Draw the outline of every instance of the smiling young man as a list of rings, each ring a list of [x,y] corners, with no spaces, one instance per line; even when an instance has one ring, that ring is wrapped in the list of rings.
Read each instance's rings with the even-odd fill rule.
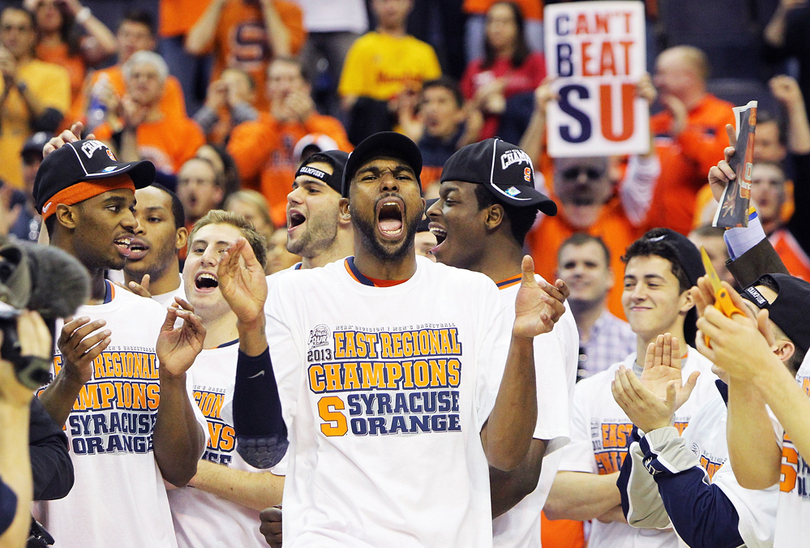
[[[237,362],[269,372],[263,379],[272,383],[268,390],[275,393],[276,409],[262,419],[274,431],[281,447],[285,447],[286,429],[283,422],[264,330],[264,303],[267,293],[264,272],[265,240],[244,217],[237,213],[213,210],[196,223],[190,237],[189,253],[183,271],[185,294],[199,316],[206,331],[203,349],[194,364],[194,397],[206,418],[212,435],[195,475],[186,487],[170,491],[169,497],[179,548],[199,548],[232,545],[260,548],[265,542],[258,529],[259,511],[280,502],[284,479],[252,467],[237,453],[231,408],[241,403],[233,398]],[[275,460],[284,454],[281,450]]]
[[[44,159],[35,181],[34,196],[49,233],[50,243],[77,258],[91,274],[91,298],[62,329],[54,359],[55,378],[39,397],[57,424],[65,424],[77,480],[66,498],[46,503],[47,528],[64,546],[151,546],[172,548],[176,546],[164,481],[183,486],[194,474],[205,443],[204,419],[190,398],[191,377],[186,373],[202,346],[204,331],[198,317],[186,309],[172,309],[168,314],[156,303],[120,290],[104,279],[104,270],[123,268],[138,224],[134,215],[135,189],[150,185],[156,172],[151,162],[120,163],[103,142],[87,139],[63,145]],[[184,320],[182,328],[172,328],[178,316]],[[145,521],[131,519],[136,514]]]
[[[348,546],[414,543],[427,546],[491,546],[488,464],[506,471],[518,466],[528,451],[536,418],[536,404],[532,338],[551,329],[564,308],[561,294],[551,286],[540,286],[534,279],[530,259],[525,257],[513,328],[491,280],[479,274],[449,268],[415,256],[414,235],[425,205],[420,193],[421,156],[414,142],[400,134],[385,132],[368,137],[349,157],[344,175],[342,212],[350,212],[354,230],[354,257],[280,278],[271,288],[268,300],[270,348],[291,441],[284,496],[284,546]],[[260,414],[262,402],[254,401]]]
[[[672,531],[646,531],[642,533],[626,524],[621,508],[620,492],[616,485],[618,474],[631,441],[632,423],[613,398],[611,388],[615,373],[622,365],[640,375],[642,370],[638,356],[644,356],[648,345],[661,334],[670,333],[680,341],[694,345],[695,327],[693,304],[689,290],[704,273],[699,251],[686,237],[668,229],[661,228],[650,231],[628,247],[622,260],[626,262],[622,300],[626,316],[636,336],[636,352],[605,370],[577,383],[574,392],[574,408],[571,426],[571,441],[563,450],[562,461],[545,508],[546,515],[551,519],[593,520],[589,546],[598,548],[626,546],[636,541],[643,542],[644,547],[674,546],[676,540]],[[682,345],[687,349],[682,366],[682,383],[695,383],[694,372],[700,373],[690,399],[675,413],[675,426],[681,430],[686,427],[692,414],[711,398],[718,398],[710,363],[693,348]]]
[[[556,204],[535,189],[533,166],[527,154],[516,146],[497,139],[488,140],[464,147],[450,157],[444,167],[439,199],[428,211],[430,226],[439,243],[432,251],[439,262],[485,274],[497,284],[504,306],[511,310],[519,287],[523,242],[539,211],[549,215],[556,214]],[[574,319],[570,313],[563,316],[550,332],[534,338],[534,352],[538,415],[529,452],[521,464],[510,472],[490,468],[494,545],[501,547],[535,546],[540,544],[540,513],[553,480],[560,454],[557,450],[567,443],[569,438],[569,410],[577,369],[578,337]]]

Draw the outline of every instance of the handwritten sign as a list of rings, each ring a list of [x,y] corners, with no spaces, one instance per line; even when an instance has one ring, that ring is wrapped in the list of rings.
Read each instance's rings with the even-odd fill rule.
[[[550,102],[547,109],[548,151],[552,157],[563,157],[646,153],[649,149],[649,108],[647,102],[636,95],[636,84],[646,71],[644,6],[642,2],[597,2],[553,4],[545,7],[547,73],[558,77],[552,85],[560,100]]]

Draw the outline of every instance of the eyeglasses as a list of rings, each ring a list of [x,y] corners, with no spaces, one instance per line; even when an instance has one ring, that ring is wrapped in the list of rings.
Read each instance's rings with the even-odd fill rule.
[[[590,180],[594,180],[602,178],[606,172],[593,167],[575,166],[563,170],[561,174],[564,179],[579,179],[583,175]]]

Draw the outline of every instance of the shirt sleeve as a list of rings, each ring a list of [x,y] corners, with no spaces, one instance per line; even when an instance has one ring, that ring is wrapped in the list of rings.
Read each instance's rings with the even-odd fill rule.
[[[363,65],[367,62],[363,46],[364,41],[362,36],[352,46],[349,50],[345,59],[338,86],[338,93],[342,96],[358,96],[367,94],[364,75],[365,73]]]
[[[653,477],[658,486],[659,493],[673,526],[682,540],[691,548],[736,548],[744,544],[738,530],[739,516],[732,502],[718,486],[711,484],[708,474],[701,466],[695,454],[687,448],[682,437],[677,436],[675,427],[656,430],[645,435],[639,443],[647,470]]]
[[[17,496],[11,488],[0,479],[0,535],[2,535],[11,525],[15,518],[17,505]]]
[[[33,500],[51,500],[61,498],[67,495],[74,483],[74,471],[72,462],[69,455],[67,437],[61,428],[54,422],[37,397],[32,398],[29,437],[29,446],[34,490],[33,491]]]

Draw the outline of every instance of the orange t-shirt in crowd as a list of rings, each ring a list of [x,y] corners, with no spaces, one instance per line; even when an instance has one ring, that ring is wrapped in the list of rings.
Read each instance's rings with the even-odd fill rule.
[[[268,111],[269,104],[265,91],[266,73],[269,62],[273,56],[268,40],[261,9],[258,4],[247,4],[240,0],[231,0],[223,7],[214,40],[214,54],[215,62],[211,81],[218,79],[223,70],[230,67],[239,68],[249,73],[255,82],[256,96],[256,108],[261,111]],[[301,10],[295,3],[282,0],[274,0],[274,4],[279,16],[289,31],[291,52],[294,56],[300,51],[306,39],[306,32],[303,25],[303,15]]]
[[[810,282],[810,258],[801,246],[795,239],[788,229],[783,228],[775,231],[769,236],[769,240],[790,274],[806,281]]]
[[[67,69],[70,80],[71,92],[71,101],[73,101],[81,94],[86,73],[86,65],[80,53],[70,54],[67,44],[63,43],[53,46],[48,46],[41,43],[36,46],[35,52],[37,58],[43,61],[59,65]]]
[[[195,155],[198,148],[205,143],[205,137],[197,124],[187,117],[173,117],[163,116],[160,120],[153,122],[146,122],[137,127],[136,138],[139,153],[142,159],[153,161],[157,170],[165,173],[176,174],[184,163]],[[96,139],[109,141],[113,135],[110,126],[104,123],[95,130]]]
[[[708,94],[688,115],[687,127],[677,138],[672,135],[672,116],[667,110],[652,117],[651,126],[655,136],[655,145],[661,164],[661,173],[654,192],[646,224],[652,227],[666,227],[687,235],[693,224],[697,193],[707,181],[709,169],[722,159],[724,148],[729,145],[725,128],[726,124],[734,124],[733,105]]]
[[[293,155],[295,145],[304,136],[311,133],[321,133],[333,138],[341,149],[348,152],[352,149],[344,128],[336,118],[318,114],[311,115],[304,123],[296,122],[279,122],[267,113],[261,113],[258,120],[240,124],[233,130],[227,149],[236,163],[243,187],[259,190],[269,202],[273,221],[276,226],[283,226],[286,221],[286,196],[291,190],[295,172],[297,168]]]
[[[544,513],[541,513],[541,544],[543,548],[582,548],[585,546],[584,530],[584,525],[582,521],[566,520],[549,520]]]
[[[544,2],[541,0],[511,0],[520,7],[522,13],[525,19],[543,20],[543,8]],[[470,14],[485,15],[491,6],[499,0],[464,0],[462,8],[463,12]]]
[[[191,29],[211,3],[211,0],[159,0],[159,25],[158,32],[160,36],[166,38],[180,35],[184,35]]]
[[[644,227],[634,227],[626,216],[622,207],[620,198],[615,197],[606,203],[594,225],[583,231],[594,236],[598,236],[604,241],[611,253],[611,265],[614,275],[614,284],[608,295],[608,305],[610,312],[621,319],[625,319],[621,298],[623,287],[624,265],[621,258],[628,246],[645,233]],[[541,223],[529,232],[526,242],[535,263],[535,272],[550,281],[556,280],[557,254],[562,242],[579,230],[571,226],[566,219],[563,206],[558,202],[559,210],[556,216],[543,218]]]
[[[93,87],[104,74],[107,78],[109,83],[120,99],[126,92],[126,85],[121,65],[114,66],[93,72],[89,76],[85,89],[73,102],[69,111],[62,124],[62,129],[68,129],[73,122],[79,120],[85,122],[90,101],[89,96],[92,92]],[[172,117],[186,117],[186,112],[184,96],[179,82],[173,75],[168,75],[165,82],[163,95],[159,103],[160,112],[165,116]]]

